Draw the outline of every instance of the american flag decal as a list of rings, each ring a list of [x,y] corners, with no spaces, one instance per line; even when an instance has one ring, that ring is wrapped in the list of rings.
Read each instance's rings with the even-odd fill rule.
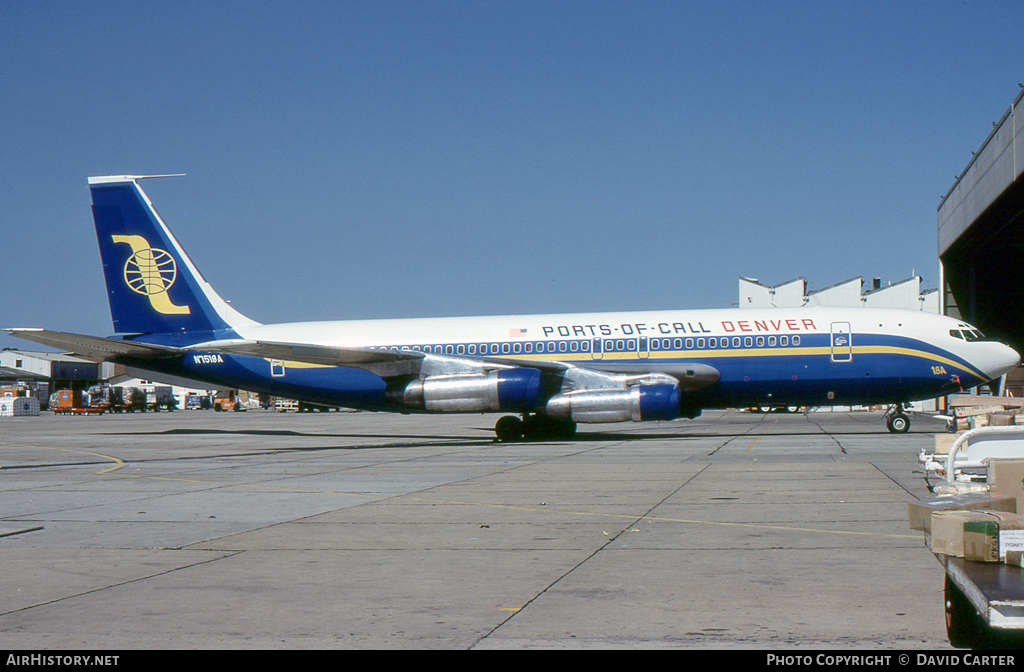
[[[510,337],[527,337],[527,329],[510,329],[509,334]]]

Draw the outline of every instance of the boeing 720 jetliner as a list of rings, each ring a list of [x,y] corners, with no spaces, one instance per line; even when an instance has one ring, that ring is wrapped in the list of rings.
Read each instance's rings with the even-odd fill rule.
[[[888,430],[905,433],[910,425],[902,405],[979,385],[1018,367],[1020,356],[1006,345],[983,338],[972,326],[947,317],[913,311],[846,308],[687,310],[259,324],[227,305],[206,281],[156,211],[138,182],[146,176],[90,177],[94,218],[115,333],[107,338],[36,329],[8,329],[13,335],[97,360],[108,360],[162,374],[332,406],[409,413],[507,413],[494,426],[500,441],[572,436],[578,424],[694,418],[705,408],[889,404]]]

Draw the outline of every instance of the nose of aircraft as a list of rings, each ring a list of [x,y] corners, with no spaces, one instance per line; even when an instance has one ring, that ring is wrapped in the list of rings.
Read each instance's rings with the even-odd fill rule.
[[[983,371],[991,379],[995,379],[1013,370],[1019,366],[1021,362],[1021,356],[1016,350],[1002,343],[991,343]]]

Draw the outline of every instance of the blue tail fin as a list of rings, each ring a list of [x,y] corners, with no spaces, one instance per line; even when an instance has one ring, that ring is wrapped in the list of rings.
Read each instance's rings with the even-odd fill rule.
[[[211,331],[224,338],[224,331],[256,324],[227,305],[205,280],[156,212],[151,202],[137,182],[142,176],[89,177],[93,203],[93,213],[115,331],[122,334],[167,333],[204,340],[212,338]]]

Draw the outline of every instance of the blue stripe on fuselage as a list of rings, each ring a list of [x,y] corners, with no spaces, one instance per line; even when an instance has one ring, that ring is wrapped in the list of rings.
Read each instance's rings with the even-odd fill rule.
[[[667,358],[664,351],[650,351],[647,358],[615,359],[615,363],[645,363],[655,372],[660,364],[705,363],[719,370],[722,378],[714,385],[683,395],[683,405],[705,407],[740,407],[752,405],[818,405],[893,402],[929,398],[984,382],[962,358],[933,345],[910,338],[873,334],[852,334],[854,350],[851,361],[832,362],[829,334],[804,334],[800,346],[788,348],[749,348],[707,349],[673,353]],[[182,359],[136,362],[132,365],[207,382],[275,395],[355,408],[391,410],[386,394],[387,382],[369,371],[343,367],[313,367],[285,365],[283,375],[273,376],[270,362],[263,358],[207,354],[191,351]],[[172,334],[151,334],[137,340],[179,346],[183,337]],[[864,347],[899,348],[901,352],[862,353],[856,350]],[[598,359],[573,362],[581,366],[602,364]],[[806,349],[818,349],[822,354],[806,354]],[[941,359],[955,364],[956,368],[938,363]],[[936,367],[947,366],[944,373],[936,373]],[[560,353],[552,353],[551,358],[557,360]],[[208,335],[222,338],[218,331]]]

